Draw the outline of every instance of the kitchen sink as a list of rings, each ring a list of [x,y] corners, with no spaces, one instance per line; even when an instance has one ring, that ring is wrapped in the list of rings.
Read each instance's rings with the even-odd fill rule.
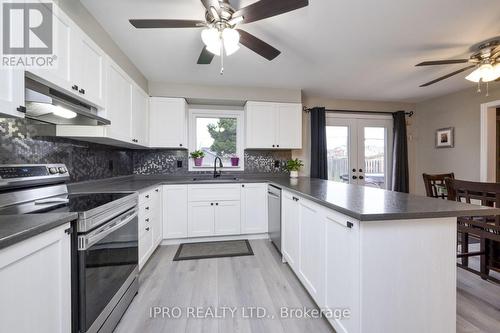
[[[240,178],[236,177],[220,177],[216,178],[210,177],[196,177],[192,178],[192,181],[199,182],[208,182],[208,183],[212,182],[221,183],[225,183],[240,182],[241,180]]]

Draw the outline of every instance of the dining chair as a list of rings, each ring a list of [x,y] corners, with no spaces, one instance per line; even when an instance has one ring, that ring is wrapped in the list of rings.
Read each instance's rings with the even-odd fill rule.
[[[458,217],[458,230],[463,236],[461,249],[457,256],[462,259],[462,267],[471,271],[477,274],[478,272],[469,268],[467,258],[474,256],[480,256],[480,268],[479,275],[484,279],[488,279],[490,269],[500,272],[500,215],[495,216],[469,217]],[[485,206],[500,208],[500,183],[487,183],[466,181],[447,178],[446,183],[448,194],[448,200],[477,204]],[[479,251],[473,252],[469,252],[468,244],[469,246],[468,237],[470,235],[480,240],[480,247]]]
[[[448,178],[454,179],[454,173],[438,174],[429,174],[423,173],[423,178],[426,191],[426,195],[429,197],[447,199],[445,179]]]

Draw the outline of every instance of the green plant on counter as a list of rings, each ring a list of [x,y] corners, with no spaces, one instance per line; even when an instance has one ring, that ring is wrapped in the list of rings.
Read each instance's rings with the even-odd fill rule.
[[[286,169],[289,171],[300,171],[300,170],[304,165],[302,161],[302,160],[297,159],[292,159],[287,161],[286,165]]]
[[[190,157],[194,159],[198,158],[202,158],[206,155],[205,154],[204,152],[200,150],[195,150],[197,151],[194,151],[190,153]]]

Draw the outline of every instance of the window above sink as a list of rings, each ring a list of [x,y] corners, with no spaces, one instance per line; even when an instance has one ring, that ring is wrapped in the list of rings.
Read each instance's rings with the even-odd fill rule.
[[[213,169],[215,159],[218,155],[222,160],[223,166],[221,169],[217,164],[217,170],[244,171],[244,145],[243,141],[244,135],[244,119],[242,110],[198,109],[194,108],[189,110],[189,152],[202,151],[204,155],[203,159],[196,164],[193,158],[189,158],[189,171],[201,171]],[[238,160],[236,164],[236,157]]]

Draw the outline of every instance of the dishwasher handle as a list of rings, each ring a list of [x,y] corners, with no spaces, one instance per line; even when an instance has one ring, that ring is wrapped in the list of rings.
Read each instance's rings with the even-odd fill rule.
[[[273,193],[269,191],[268,192],[268,196],[278,199],[280,199],[280,197],[274,193]]]

